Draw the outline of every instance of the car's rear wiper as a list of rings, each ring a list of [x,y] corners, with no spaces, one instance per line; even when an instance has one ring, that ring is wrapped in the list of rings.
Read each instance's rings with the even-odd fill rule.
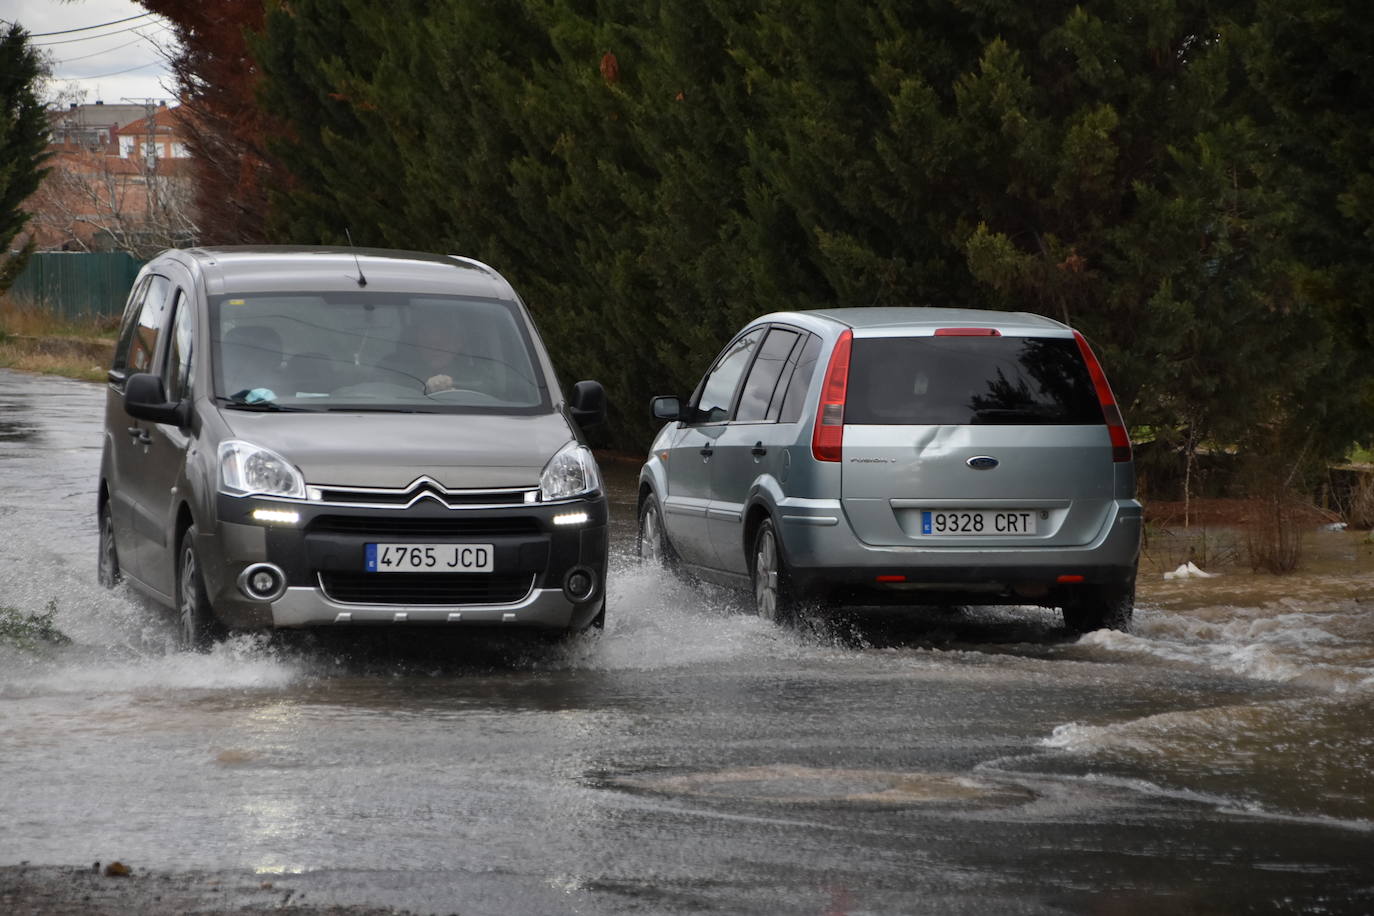
[[[975,410],[973,416],[978,420],[1021,419],[1032,419],[1043,420],[1052,418],[1054,414],[1043,408],[987,408]]]

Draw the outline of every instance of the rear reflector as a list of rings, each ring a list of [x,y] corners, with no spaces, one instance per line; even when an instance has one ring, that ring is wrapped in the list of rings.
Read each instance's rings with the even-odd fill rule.
[[[813,433],[813,457],[819,461],[840,462],[842,458],[844,412],[853,332],[845,330],[838,339],[832,352],[821,392]]]
[[[876,575],[876,581],[882,583],[897,583],[906,581],[906,576],[902,575]]]
[[[1091,377],[1102,408],[1105,422],[1108,428],[1113,452],[1113,461],[1123,462],[1132,460],[1131,445],[1121,412],[1105,375],[1097,359],[1082,334],[1074,330],[1074,336]]]
[[[934,336],[1001,336],[1000,331],[993,328],[967,327],[953,327],[949,328],[942,328],[935,330]]]
[[[1063,584],[1071,584],[1084,582],[1085,578],[1083,575],[1061,575],[1057,577],[1057,582]]]

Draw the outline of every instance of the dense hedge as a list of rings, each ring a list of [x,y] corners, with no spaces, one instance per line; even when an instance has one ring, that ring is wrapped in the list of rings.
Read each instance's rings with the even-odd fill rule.
[[[600,377],[612,395],[611,445],[645,446],[649,395],[687,391],[728,336],[746,319],[773,310],[826,306],[931,304],[1029,310],[1072,322],[1095,341],[1137,433],[1179,443],[1215,442],[1263,453],[1324,458],[1374,433],[1368,266],[1374,216],[1374,21],[1355,0],[1012,2],[989,0],[847,3],[783,0],[486,0],[295,0],[270,7],[262,34],[249,42],[263,76],[259,101],[283,124],[271,218],[276,241],[343,243],[345,226],[358,244],[462,252],[492,263],[513,280],[534,309],[567,380]]]

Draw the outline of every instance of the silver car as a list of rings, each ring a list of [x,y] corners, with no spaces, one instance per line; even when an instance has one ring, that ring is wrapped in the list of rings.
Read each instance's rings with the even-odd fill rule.
[[[608,507],[598,469],[580,429],[605,418],[604,392],[597,382],[579,382],[565,400],[538,332],[519,297],[495,269],[467,258],[375,250],[266,247],[170,250],[144,266],[131,291],[109,376],[98,500],[100,581],[111,587],[122,578],[178,612],[184,642],[203,649],[224,628],[494,625],[569,632],[604,621]]]
[[[759,614],[784,621],[805,602],[864,605],[1025,604],[1060,608],[1071,631],[1129,626],[1143,523],[1129,438],[1104,372],[1082,335],[1063,324],[1034,314],[928,308],[859,308],[771,314],[752,321],[723,349],[690,398],[655,397],[653,416],[670,422],[659,431],[639,478],[639,553],[709,580],[752,588]]]

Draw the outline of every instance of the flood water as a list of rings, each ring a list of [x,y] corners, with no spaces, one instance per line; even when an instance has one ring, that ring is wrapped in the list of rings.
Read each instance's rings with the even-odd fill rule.
[[[1218,579],[1166,582],[1145,567],[1135,631],[1069,637],[1053,612],[1033,608],[857,612],[781,630],[748,615],[742,596],[674,580],[631,563],[633,467],[606,466],[614,488],[615,546],[606,631],[555,648],[488,639],[375,647],[238,635],[205,656],[175,650],[171,616],[95,584],[95,493],[103,387],[0,370],[0,606],[52,617],[71,644],[20,646],[0,636],[0,866],[121,860],[139,870],[266,876],[313,902],[472,913],[1199,913],[1262,912],[1370,913],[1374,898],[1374,559],[1354,532],[1312,532],[1308,544],[1313,571],[1283,580],[1230,571]]]

